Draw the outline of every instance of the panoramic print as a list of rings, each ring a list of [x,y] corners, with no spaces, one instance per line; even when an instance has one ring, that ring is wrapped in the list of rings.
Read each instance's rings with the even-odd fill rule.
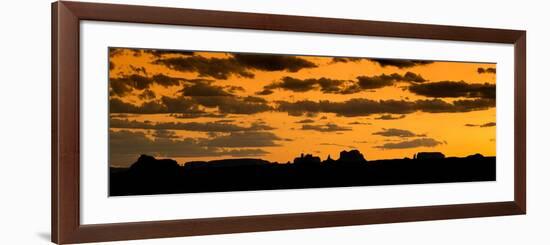
[[[491,63],[394,59],[359,57],[341,57],[148,49],[111,47],[109,53],[109,196],[116,196],[284,189],[487,181],[496,180],[496,63]]]

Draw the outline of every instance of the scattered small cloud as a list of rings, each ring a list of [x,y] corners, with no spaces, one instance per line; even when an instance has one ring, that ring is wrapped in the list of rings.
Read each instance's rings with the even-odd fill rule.
[[[354,80],[346,80],[332,79],[324,77],[318,78],[300,79],[287,76],[278,81],[265,86],[263,90],[255,93],[261,95],[267,95],[273,93],[273,90],[278,89],[301,93],[311,91],[318,90],[324,93],[331,94],[350,94],[357,93],[362,91],[375,89],[393,85],[397,82],[422,83],[428,81],[420,75],[410,72],[408,72],[403,75],[395,73],[388,75],[384,74],[373,76],[359,76]]]
[[[374,100],[359,98],[339,102],[335,102],[326,100],[322,100],[317,102],[309,100],[305,100],[293,102],[283,101],[276,101],[277,106],[275,110],[287,112],[291,116],[302,116],[309,113],[334,113],[339,116],[351,117],[364,116],[375,114],[407,114],[419,111],[430,113],[452,113],[484,110],[495,107],[495,100],[487,99],[456,100],[452,102],[447,102],[440,99],[435,99],[411,101],[399,100]]]
[[[480,74],[489,73],[496,74],[496,68],[485,68],[479,67],[477,70],[478,73]]]
[[[284,55],[260,54],[234,54],[233,57],[236,62],[237,63],[247,68],[265,71],[280,71],[297,72],[303,69],[311,68],[315,68],[318,66],[316,64],[300,57]]]
[[[487,83],[479,84],[481,83],[467,83],[463,81],[441,81],[439,82],[435,82],[419,84],[414,84],[408,87],[409,91],[416,94],[425,96],[430,97],[436,97],[438,98],[449,97],[453,98],[460,97],[476,98],[495,99],[496,97],[496,85]]]
[[[383,128],[382,131],[380,131],[372,133],[372,135],[377,135],[387,137],[415,137],[419,136],[422,137],[426,135],[424,134],[420,134],[422,135],[416,134],[408,130],[392,128],[388,128],[388,129]]]
[[[382,115],[373,119],[378,120],[393,120],[402,119],[406,117],[405,115],[394,116],[390,114],[386,114]]]
[[[496,123],[494,122],[487,122],[489,123],[479,124],[465,124],[465,126],[470,127],[495,127],[496,125]]]
[[[245,78],[255,78],[253,70],[268,71],[281,71],[296,72],[302,69],[318,67],[313,63],[300,57],[280,55],[262,54],[232,54],[232,57],[226,58],[218,58],[216,57],[208,58],[198,55],[194,55],[187,57],[160,57],[152,63],[162,65],[174,70],[184,72],[195,72],[202,77],[211,77],[217,79],[226,80],[232,75]]]
[[[340,63],[357,62],[361,62],[359,61],[366,59],[364,58],[343,57],[333,57],[331,63]]]
[[[409,148],[428,147],[434,147],[445,143],[441,142],[431,138],[418,138],[420,139],[415,139],[403,141],[395,143],[386,143],[382,145],[376,146],[374,146],[374,148],[385,149],[405,149]]]
[[[315,121],[311,119],[306,119],[298,121],[296,123],[304,124],[305,123],[314,123]]]
[[[361,122],[357,121],[352,121],[354,122],[349,122],[348,125],[373,125],[370,123]]]
[[[321,132],[334,132],[347,131],[351,131],[352,129],[348,127],[343,127],[333,123],[326,123],[328,124],[315,125],[305,124],[307,125],[302,125],[302,130],[311,130]]]
[[[133,90],[145,90],[150,88],[152,84],[156,84],[160,85],[164,87],[175,86],[180,85],[181,79],[164,75],[162,74],[157,74],[151,77],[146,76],[138,74],[133,74],[115,78],[109,78],[109,90],[111,95],[121,96],[125,96]]]
[[[434,62],[432,61],[416,60],[406,59],[395,59],[375,58],[371,58],[367,59],[378,64],[383,67],[390,66],[396,67],[400,69],[406,68],[410,68],[416,66],[426,65],[431,64]]]

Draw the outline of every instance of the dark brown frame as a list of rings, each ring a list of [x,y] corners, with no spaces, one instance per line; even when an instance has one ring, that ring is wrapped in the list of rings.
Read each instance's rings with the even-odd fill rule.
[[[229,12],[158,7],[68,2],[63,1],[52,3],[52,160],[52,210],[51,223],[52,241],[59,244],[200,235],[341,226],[447,219],[526,214],[526,31],[402,23],[279,15]],[[81,20],[87,20],[229,28],[373,36],[483,42],[514,44],[515,54],[515,158],[514,201],[486,203],[358,210],[214,218],[90,225],[80,225],[79,186],[80,181],[79,94],[79,24]]]

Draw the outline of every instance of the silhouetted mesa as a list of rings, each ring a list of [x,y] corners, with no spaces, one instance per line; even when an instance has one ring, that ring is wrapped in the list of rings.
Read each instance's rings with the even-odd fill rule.
[[[367,161],[364,156],[357,150],[341,151],[339,158],[335,160],[329,156],[323,162],[319,157],[308,154],[304,154],[294,159],[293,163],[281,164],[260,159],[229,159],[209,161],[196,161],[188,162],[181,166],[174,160],[166,159],[156,159],[151,156],[141,155],[135,163],[129,168],[110,168],[110,181],[109,192],[111,196],[162,194],[211,192],[259,190],[311,188],[362,186],[460,182],[485,181],[496,181],[496,157],[485,157],[478,153],[463,158],[453,157],[447,157],[439,152],[418,152],[413,158]]]
[[[357,150],[352,150],[348,151],[344,151],[340,152],[340,159],[337,161],[343,163],[360,164],[365,163],[367,162],[362,154]]]
[[[293,164],[297,165],[306,166],[319,166],[321,163],[321,161],[319,157],[316,157],[310,154],[305,154],[307,155],[301,154],[301,156],[297,158],[294,159]]]
[[[445,155],[443,153],[439,152],[420,152],[414,155],[413,159],[444,159],[445,157]]]

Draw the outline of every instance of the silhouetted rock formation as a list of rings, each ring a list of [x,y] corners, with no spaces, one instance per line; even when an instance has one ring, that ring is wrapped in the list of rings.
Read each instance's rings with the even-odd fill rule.
[[[328,156],[326,160],[321,162],[320,158],[306,153],[295,159],[293,163],[283,164],[273,163],[260,159],[226,159],[222,160],[189,162],[181,167],[176,161],[168,159],[156,159],[151,156],[143,155],[129,168],[110,168],[110,174],[109,192],[111,196],[209,192],[258,190],[309,188],[360,186],[432,183],[483,181],[492,181],[496,179],[496,157],[485,157],[480,154],[476,154],[463,158],[453,157],[445,159],[443,153],[417,153],[415,159],[376,160],[367,162],[362,154],[358,150],[341,151],[339,160],[335,160]]]
[[[176,161],[169,159],[162,159],[158,160],[151,156],[145,155],[141,155],[138,159],[136,163],[135,163],[130,167],[130,171],[139,172],[147,172],[151,174],[165,174],[176,173],[179,171],[180,167]]]
[[[339,163],[343,163],[360,164],[365,163],[367,162],[364,157],[358,150],[353,150],[347,151],[343,150],[345,151],[340,152],[340,157],[338,160]]]
[[[326,157],[328,158],[324,161],[322,162],[325,164],[333,164],[337,162],[337,161],[331,158],[330,154]]]
[[[445,157],[445,155],[443,153],[439,152],[420,152],[416,154],[415,153],[414,159],[444,159]]]
[[[184,169],[190,169],[211,168],[227,168],[238,167],[257,166],[261,165],[270,164],[270,162],[260,159],[255,159],[244,158],[240,159],[228,159],[208,161],[194,161],[185,163]]]
[[[294,159],[293,164],[295,164],[298,166],[319,166],[321,162],[320,158],[311,154],[306,154],[305,156],[302,152],[301,156]]]
[[[483,154],[478,153],[471,155],[467,156],[467,158],[472,159],[481,159],[485,157],[482,155]]]

